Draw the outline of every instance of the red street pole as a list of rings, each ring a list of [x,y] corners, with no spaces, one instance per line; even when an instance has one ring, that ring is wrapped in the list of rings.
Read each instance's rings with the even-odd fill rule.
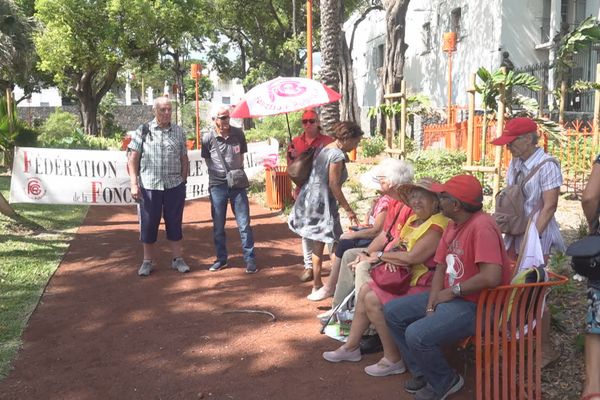
[[[306,17],[307,23],[307,41],[306,45],[307,53],[307,77],[311,80],[313,76],[312,67],[313,69],[312,38],[312,0],[307,0],[306,7],[306,13],[307,13]]]
[[[452,54],[456,49],[456,32],[447,32],[443,34],[443,51],[448,52],[448,92],[447,96],[448,108],[448,113],[447,122],[449,126],[453,118],[451,117],[452,109]]]
[[[196,100],[196,149],[199,149],[200,143],[200,123],[199,100],[199,80],[201,73],[201,64],[191,64],[191,77],[195,80]]]

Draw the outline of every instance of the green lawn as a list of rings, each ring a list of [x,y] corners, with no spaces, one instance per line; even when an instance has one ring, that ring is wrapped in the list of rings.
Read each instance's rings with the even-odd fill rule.
[[[0,380],[7,375],[12,361],[21,345],[21,335],[30,315],[34,309],[49,279],[56,269],[71,240],[87,211],[87,206],[40,205],[22,204],[13,206],[18,213],[44,227],[48,231],[37,234],[19,228],[9,219],[0,214]],[[11,177],[0,176],[0,190],[7,200]]]

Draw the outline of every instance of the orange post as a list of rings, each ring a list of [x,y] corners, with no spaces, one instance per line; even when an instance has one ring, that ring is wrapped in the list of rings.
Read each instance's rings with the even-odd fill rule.
[[[452,122],[453,118],[451,117],[452,111],[452,54],[456,49],[456,32],[447,32],[443,34],[443,51],[448,52],[448,92],[447,97],[448,109],[448,113],[447,120],[449,126]]]
[[[307,61],[307,77],[312,80],[313,74],[312,69],[313,65],[312,52],[312,0],[307,0],[306,4],[307,36],[307,40],[306,44],[307,56],[306,63]]]
[[[196,98],[196,149],[199,149],[200,141],[200,122],[199,99],[199,79],[201,75],[201,64],[191,64],[191,77],[195,80]]]

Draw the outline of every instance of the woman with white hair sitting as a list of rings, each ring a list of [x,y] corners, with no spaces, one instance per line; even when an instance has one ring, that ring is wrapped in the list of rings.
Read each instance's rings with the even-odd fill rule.
[[[412,181],[414,173],[412,165],[404,161],[390,158],[385,158],[369,172],[378,183],[380,196],[376,200],[367,217],[367,227],[359,230],[346,232],[341,236],[331,260],[331,272],[328,281],[318,290],[308,295],[307,299],[313,301],[320,301],[333,296],[336,290],[342,257],[348,249],[365,248],[383,231],[387,220],[389,226],[393,217],[388,222],[388,216],[398,211],[398,207],[404,205],[395,196],[391,196],[398,186]]]

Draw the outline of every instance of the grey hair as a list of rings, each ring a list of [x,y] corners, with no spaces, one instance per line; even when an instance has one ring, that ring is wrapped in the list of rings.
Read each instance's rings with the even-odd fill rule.
[[[411,183],[414,177],[414,169],[411,163],[402,160],[391,158],[385,158],[376,166],[376,175],[386,177],[390,184],[395,187],[404,184]]]
[[[533,145],[537,145],[539,141],[539,137],[537,133],[538,132],[533,132],[529,134],[531,137],[531,142]]]
[[[211,109],[211,117],[213,120],[222,112],[226,111],[230,111],[230,107],[226,105],[222,104],[218,105],[217,105]]]
[[[165,96],[159,96],[154,99],[152,109],[155,110],[156,110],[159,105],[162,104],[170,104],[171,102],[169,98]]]

